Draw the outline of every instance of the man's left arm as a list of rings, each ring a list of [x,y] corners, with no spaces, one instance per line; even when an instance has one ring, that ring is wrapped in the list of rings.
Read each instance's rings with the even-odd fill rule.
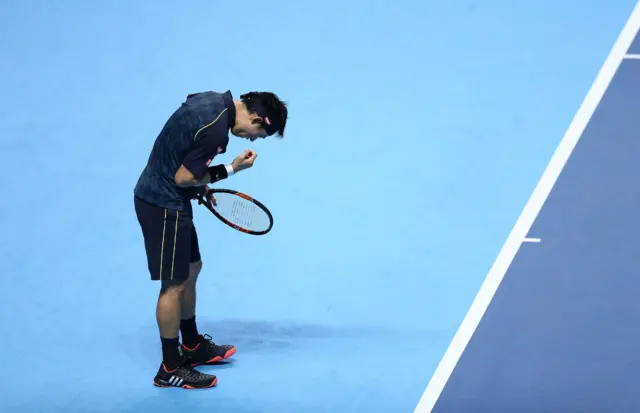
[[[213,183],[226,178],[234,173],[232,165],[216,165],[212,167],[209,166],[211,162],[220,151],[224,151],[224,147],[227,139],[226,129],[222,123],[220,126],[214,125],[203,131],[187,155],[176,173],[174,179],[177,186],[184,187],[195,187]]]
[[[227,178],[234,173],[233,169],[231,165],[224,165],[222,164],[207,168],[202,176],[198,177],[195,175],[187,168],[183,165],[178,170],[175,177],[175,183],[180,187],[198,187],[219,181]]]

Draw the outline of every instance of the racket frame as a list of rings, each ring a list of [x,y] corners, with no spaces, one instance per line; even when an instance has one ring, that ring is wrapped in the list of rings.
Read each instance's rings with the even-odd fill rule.
[[[203,205],[215,216],[221,221],[232,228],[244,233],[252,235],[263,235],[267,233],[272,229],[274,220],[272,215],[268,208],[263,204],[261,202],[246,194],[235,190],[219,188],[209,188],[209,194],[215,198],[215,193],[225,193],[237,196],[251,202],[260,208],[267,216],[269,220],[269,225],[265,230],[259,231],[253,231],[245,228],[233,223],[226,219],[215,210],[215,208],[210,205],[200,193],[197,197],[199,204]]]

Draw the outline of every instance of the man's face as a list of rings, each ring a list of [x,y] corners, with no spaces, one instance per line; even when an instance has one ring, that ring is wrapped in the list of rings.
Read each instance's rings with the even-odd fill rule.
[[[231,133],[236,136],[251,140],[252,142],[258,139],[268,136],[262,125],[262,119],[257,114],[254,113],[250,114],[244,114],[237,117],[235,126],[231,129]]]

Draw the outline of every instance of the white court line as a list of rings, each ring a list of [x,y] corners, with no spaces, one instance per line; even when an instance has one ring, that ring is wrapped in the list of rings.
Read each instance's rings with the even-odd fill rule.
[[[524,237],[523,242],[525,242],[540,243],[541,241],[541,239],[539,238],[525,238]]]
[[[640,54],[626,54],[625,57],[625,59],[640,59]]]
[[[454,369],[485,312],[505,274],[550,192],[611,81],[640,27],[640,3],[637,3],[632,13],[574,118],[565,135],[557,148],[520,216],[507,239],[459,328],[434,373],[413,413],[427,413],[431,412]]]

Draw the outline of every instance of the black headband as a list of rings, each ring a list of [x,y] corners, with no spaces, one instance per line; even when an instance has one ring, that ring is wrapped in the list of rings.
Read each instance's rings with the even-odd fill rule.
[[[273,118],[269,116],[265,107],[258,102],[251,102],[251,108],[255,111],[257,115],[263,119],[263,127],[269,136],[273,135],[278,132],[279,129],[281,129],[282,118]],[[286,119],[287,113],[287,109],[285,105],[283,108],[284,113],[282,117]]]
[[[258,104],[254,104],[253,108],[258,116],[263,119],[263,127],[269,136],[275,134],[278,130],[277,123],[276,125],[276,120],[269,117],[266,110],[262,105]]]

